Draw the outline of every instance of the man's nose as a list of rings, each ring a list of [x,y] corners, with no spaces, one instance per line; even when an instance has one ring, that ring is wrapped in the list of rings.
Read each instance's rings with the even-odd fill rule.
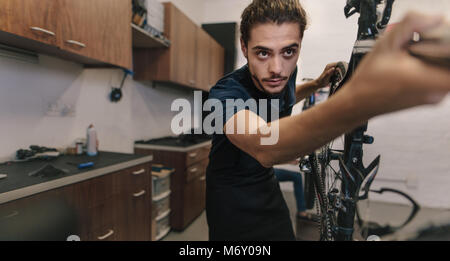
[[[277,57],[275,57],[270,61],[269,66],[269,72],[272,74],[276,75],[280,75],[282,71],[282,63],[281,58]]]

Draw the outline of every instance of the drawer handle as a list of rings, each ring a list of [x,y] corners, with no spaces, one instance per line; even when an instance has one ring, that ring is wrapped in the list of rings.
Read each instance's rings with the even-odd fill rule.
[[[193,173],[197,172],[198,169],[197,168],[193,168],[189,170],[191,171],[189,172]]]
[[[145,171],[145,169],[142,169],[138,171],[135,171],[131,174],[136,175],[140,175],[144,173]]]
[[[70,44],[76,45],[82,47],[82,48],[86,48],[86,45],[83,43],[73,40],[67,40],[66,42]]]
[[[18,211],[15,211],[10,214],[4,217],[5,218],[11,218],[16,216],[20,214],[19,213]]]
[[[195,81],[193,80],[189,80],[189,82],[191,85],[195,85]]]
[[[202,176],[198,179],[201,181],[205,181],[206,180],[206,176]]]
[[[197,157],[198,154],[194,152],[195,153],[190,153],[189,156],[190,158],[194,158]]]
[[[145,194],[147,192],[144,190],[141,191],[137,193],[134,193],[133,196],[134,197],[136,198],[141,196]]]
[[[107,234],[105,234],[104,236],[100,236],[99,235],[98,240],[103,240],[109,237],[114,234],[114,231],[111,229],[110,229]]]
[[[54,36],[55,36],[55,33],[51,31],[38,27],[30,27],[31,30],[42,32],[49,35]]]

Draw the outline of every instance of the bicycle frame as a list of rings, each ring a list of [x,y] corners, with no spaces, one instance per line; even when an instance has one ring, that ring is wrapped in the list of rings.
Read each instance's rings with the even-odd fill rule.
[[[344,154],[343,161],[339,161],[343,172],[343,180],[341,187],[344,197],[341,202],[344,208],[341,208],[338,213],[336,240],[352,240],[356,208],[356,203],[359,198],[359,192],[363,181],[371,172],[373,176],[368,180],[367,192],[377,172],[372,172],[379,164],[380,155],[366,168],[363,164],[363,144],[373,144],[374,138],[365,134],[368,127],[368,122],[345,135]],[[380,22],[378,22],[377,9],[377,5],[381,3],[381,0],[359,0],[361,1],[348,0],[344,11],[347,18],[352,15],[349,11],[353,8],[359,8],[360,17],[359,22],[358,35],[349,64],[349,69],[340,86],[344,85],[356,69],[363,58],[371,49],[379,33],[378,29],[384,29],[389,21],[394,0],[388,0],[387,2]],[[363,174],[362,176],[354,172],[359,172]]]
[[[325,222],[325,226],[327,239],[323,239],[323,233],[321,233],[321,240],[332,239],[339,241],[349,241],[353,239],[354,224],[357,207],[356,204],[360,198],[359,193],[364,180],[367,180],[364,188],[366,196],[377,173],[380,157],[379,155],[366,169],[363,163],[363,144],[373,144],[374,138],[365,134],[369,125],[367,123],[350,132],[345,135],[344,150],[342,155],[332,155],[333,153],[326,152],[326,161],[333,160],[339,160],[341,187],[340,195],[337,195],[338,191],[324,192],[324,177],[319,176],[317,163],[316,154],[310,155],[311,168],[318,200],[319,200],[322,216],[322,222]],[[330,95],[339,90],[351,77],[354,72],[363,58],[372,48],[379,33],[379,31],[385,28],[390,18],[392,7],[395,0],[386,0],[386,4],[382,15],[377,15],[377,6],[382,3],[382,0],[347,0],[347,4],[344,11],[347,18],[356,13],[360,13],[358,34],[346,74],[335,90],[330,90]],[[337,219],[335,220],[335,215],[337,209]],[[331,205],[329,209],[328,200]],[[322,225],[321,229],[325,229]]]

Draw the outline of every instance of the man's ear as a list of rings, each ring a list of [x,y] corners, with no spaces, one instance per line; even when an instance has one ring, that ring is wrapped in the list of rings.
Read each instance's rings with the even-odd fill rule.
[[[241,49],[245,58],[248,59],[248,50],[246,45],[243,39],[242,40],[242,36],[240,39]]]

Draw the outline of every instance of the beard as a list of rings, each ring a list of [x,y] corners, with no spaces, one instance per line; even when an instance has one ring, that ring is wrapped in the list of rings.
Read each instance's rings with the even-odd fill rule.
[[[256,74],[251,74],[252,77],[257,86],[256,85],[257,89],[270,96],[276,96],[282,93],[286,86],[287,86],[287,82],[285,85],[279,92],[275,93],[271,93],[267,91],[266,90],[262,84],[263,81],[269,81],[275,79],[280,79],[283,81],[284,81],[290,78],[288,77],[279,76],[277,75],[270,78],[263,78],[261,81]]]

